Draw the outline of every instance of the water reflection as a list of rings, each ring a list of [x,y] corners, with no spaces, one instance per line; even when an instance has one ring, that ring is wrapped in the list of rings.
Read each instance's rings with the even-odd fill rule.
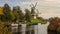
[[[48,34],[57,34],[57,32],[53,32],[49,31]]]
[[[49,22],[45,24],[38,23],[38,34],[47,34],[47,28],[49,24]]]
[[[60,34],[59,32],[55,32],[49,31],[48,34]]]
[[[27,26],[23,24],[21,27],[21,25],[15,26],[17,27],[13,26],[12,29],[12,33],[15,34],[60,34],[59,32],[55,31],[46,31],[48,30],[47,26],[48,28],[49,23],[45,24],[38,23],[38,25],[27,25]]]

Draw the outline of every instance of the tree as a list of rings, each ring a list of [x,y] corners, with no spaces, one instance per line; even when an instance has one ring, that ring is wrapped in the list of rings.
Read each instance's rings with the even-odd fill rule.
[[[24,21],[24,15],[20,7],[18,5],[17,7],[13,7],[13,12],[15,16],[15,22],[16,20],[22,22]]]
[[[50,23],[48,27],[49,30],[57,30],[58,27],[60,22],[60,18],[56,17],[52,18],[50,18],[49,21]]]
[[[20,22],[23,22],[24,20],[24,14],[22,12],[21,8],[18,6],[17,8],[18,18]]]
[[[11,12],[10,6],[6,3],[3,8],[4,17],[4,21],[10,21],[12,19],[11,16],[10,12]]]
[[[31,22],[31,14],[29,10],[27,9],[25,9],[25,19],[27,22]]]

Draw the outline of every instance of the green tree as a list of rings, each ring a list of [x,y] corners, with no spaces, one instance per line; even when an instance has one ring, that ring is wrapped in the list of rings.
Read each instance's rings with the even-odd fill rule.
[[[20,7],[18,6],[17,8],[18,18],[20,22],[23,22],[24,20],[24,15]]]
[[[3,8],[4,17],[4,21],[10,21],[12,19],[11,16],[10,12],[11,12],[10,6],[6,3]]]
[[[15,16],[15,22],[17,20],[21,22],[25,21],[24,20],[24,15],[20,7],[18,6],[13,8],[13,12]]]
[[[27,9],[25,9],[25,19],[27,22],[31,22],[31,14],[29,10]]]

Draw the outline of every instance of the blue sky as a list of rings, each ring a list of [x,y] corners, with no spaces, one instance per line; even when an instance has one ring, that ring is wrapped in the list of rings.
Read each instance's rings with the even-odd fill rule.
[[[26,4],[27,5],[26,1],[27,2],[31,2],[31,0],[27,1],[28,0],[0,0],[0,6],[4,6],[5,2],[6,3],[12,8],[14,7],[12,6],[20,6],[22,9],[23,10],[27,7]],[[25,3],[26,3],[25,5],[24,2]]]
[[[17,5],[15,4],[25,1],[23,0],[0,0],[0,6],[2,6],[6,3],[8,3],[11,7]]]
[[[40,10],[38,11],[42,13],[38,16],[41,16],[45,18],[54,17],[58,16],[59,18],[60,16],[60,0],[0,0],[0,6],[2,6],[6,3],[10,4],[8,5],[12,7],[14,6],[18,6],[17,5],[21,7],[23,11],[26,7],[27,8],[30,9],[30,5],[32,4],[36,4],[34,3],[38,2],[36,8],[36,9]]]

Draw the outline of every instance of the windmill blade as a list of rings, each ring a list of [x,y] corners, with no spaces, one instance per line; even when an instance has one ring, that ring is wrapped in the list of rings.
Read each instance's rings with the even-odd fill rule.
[[[31,4],[30,7],[32,7]]]
[[[38,9],[36,9],[37,13],[40,14],[41,14],[41,11],[40,13]]]
[[[34,7],[38,6],[37,5],[37,1],[35,5]]]
[[[37,13],[39,13],[39,11],[40,10],[36,9]]]
[[[33,6],[34,8],[34,4],[29,5],[32,7]]]
[[[30,6],[36,7],[37,5],[37,1],[35,5],[35,6],[33,5],[35,4],[31,4]]]
[[[31,4],[30,7],[34,7],[34,4]]]

